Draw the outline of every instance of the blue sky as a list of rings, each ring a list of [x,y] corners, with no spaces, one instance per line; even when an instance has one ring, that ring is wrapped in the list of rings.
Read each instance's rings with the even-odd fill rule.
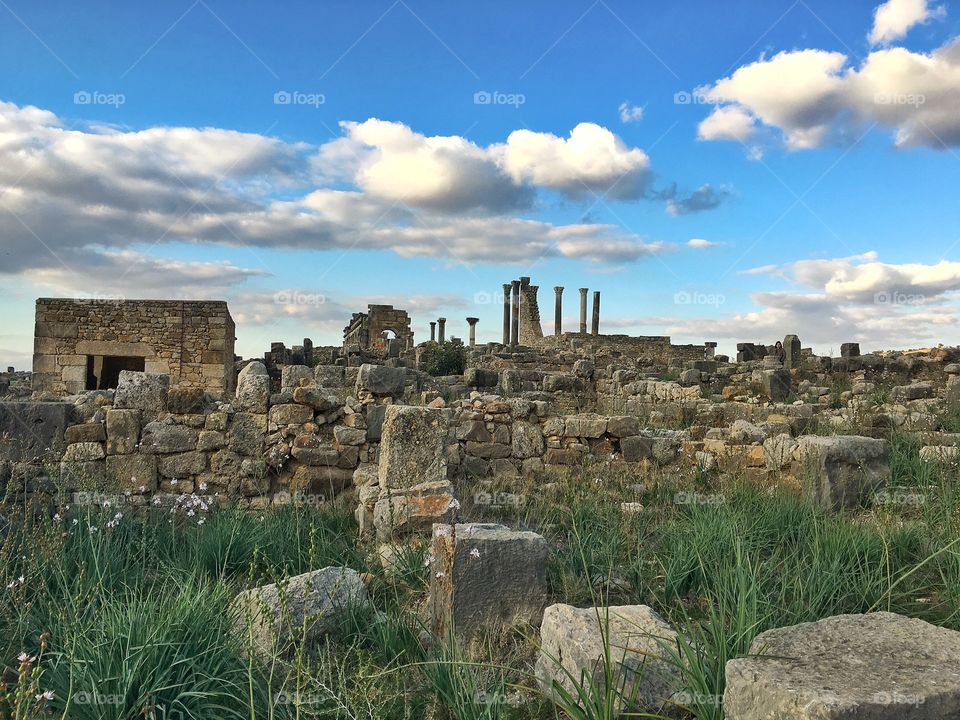
[[[957,185],[960,168],[960,11],[954,2],[589,2],[564,3],[304,2],[32,3],[0,1],[0,161],[0,289],[6,321],[0,329],[0,365],[29,366],[34,300],[37,296],[227,298],[238,323],[238,352],[257,356],[274,340],[337,344],[350,314],[374,300],[410,309],[418,339],[426,339],[429,321],[443,315],[454,334],[466,335],[465,316],[478,315],[480,341],[499,339],[499,286],[523,274],[540,284],[543,318],[552,320],[553,285],[566,285],[566,326],[575,329],[577,286],[603,291],[603,331],[671,335],[678,341],[772,341],[792,332],[824,353],[851,339],[870,349],[956,342],[955,294],[960,285]]]

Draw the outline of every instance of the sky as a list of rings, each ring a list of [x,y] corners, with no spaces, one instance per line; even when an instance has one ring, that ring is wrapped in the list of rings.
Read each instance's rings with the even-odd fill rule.
[[[553,332],[553,286],[564,286],[564,330],[577,330],[579,286],[602,292],[601,332],[671,336],[675,342],[717,341],[729,353],[738,341],[771,343],[792,332],[820,353],[838,354],[840,343],[855,341],[866,351],[957,343],[957,296],[960,280],[960,7],[954,1],[764,0],[641,2],[606,0],[462,3],[419,0],[280,2],[172,0],[163,3],[0,0],[0,365],[30,368],[35,298],[64,295],[102,303],[135,298],[226,299],[237,324],[237,353],[259,357],[273,341],[339,344],[350,316],[375,301],[409,310],[417,342],[429,338],[429,321],[446,316],[448,335],[467,336],[466,316],[479,316],[478,342],[500,341],[502,284],[524,275],[539,287],[545,332]]]

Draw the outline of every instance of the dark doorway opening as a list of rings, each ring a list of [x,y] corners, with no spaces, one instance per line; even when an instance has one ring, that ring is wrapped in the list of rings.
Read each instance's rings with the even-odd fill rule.
[[[143,372],[145,368],[145,358],[141,357],[109,356],[92,356],[87,356],[87,371],[86,390],[109,389],[116,389],[119,379],[119,373],[123,370]]]

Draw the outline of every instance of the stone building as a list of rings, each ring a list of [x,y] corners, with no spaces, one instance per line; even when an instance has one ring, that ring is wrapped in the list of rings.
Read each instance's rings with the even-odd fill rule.
[[[366,313],[354,313],[349,324],[344,329],[344,347],[349,350],[353,346],[360,350],[388,351],[393,342],[399,352],[413,347],[414,332],[410,329],[411,321],[407,311],[395,309],[392,305],[370,304]]]
[[[34,391],[45,391],[60,395],[74,394],[86,390],[115,388],[121,370],[169,374],[172,386],[199,387],[216,394],[231,393],[234,388],[234,360],[235,326],[225,301],[94,300],[41,298],[36,301],[36,316],[32,386]]]

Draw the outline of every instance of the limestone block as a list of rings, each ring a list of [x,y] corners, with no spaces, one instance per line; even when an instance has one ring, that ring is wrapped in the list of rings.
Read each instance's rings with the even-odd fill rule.
[[[549,693],[558,685],[577,698],[577,692],[571,677],[580,682],[582,677],[591,678],[602,688],[604,681],[604,638],[607,637],[614,671],[613,685],[623,694],[615,706],[620,710],[636,709],[654,713],[673,709],[668,700],[682,687],[679,669],[668,661],[661,643],[675,646],[677,634],[654,610],[644,605],[578,608],[563,604],[555,604],[546,608],[541,627],[541,647],[535,668],[538,682]]]
[[[835,616],[815,622],[766,631],[754,638],[749,656],[727,661],[724,713],[728,720],[809,720],[937,720],[960,717],[960,633],[892,613],[882,612],[868,614]]]
[[[539,624],[548,598],[546,576],[549,548],[545,539],[536,533],[514,531],[500,524],[476,524],[434,525],[430,569],[430,609],[433,633],[443,639],[451,629],[462,639],[471,637],[479,630],[496,626],[512,626],[518,624]]]
[[[447,477],[447,464],[446,445],[449,411],[411,406],[390,405],[386,409],[380,448],[379,479],[382,488],[404,488],[431,482],[445,482]]]

